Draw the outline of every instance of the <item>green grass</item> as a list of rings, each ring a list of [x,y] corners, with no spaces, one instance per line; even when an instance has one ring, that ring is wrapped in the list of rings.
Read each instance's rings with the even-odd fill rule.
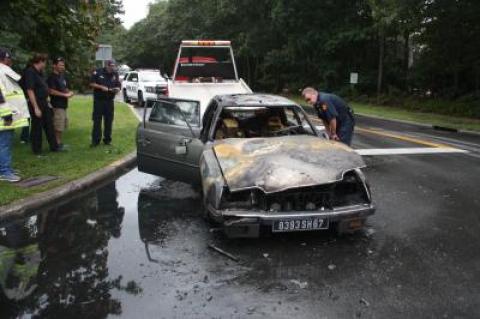
[[[425,124],[429,124],[452,128],[473,131],[480,131],[480,120],[471,118],[449,116],[445,115],[406,110],[394,107],[378,106],[356,103],[351,103],[356,113],[366,115],[376,116],[381,118],[401,120]]]
[[[480,119],[450,116],[439,114],[422,112],[403,109],[399,107],[381,106],[352,102],[350,103],[356,114],[367,115],[388,119],[400,120],[424,124],[428,124],[464,130],[475,131],[480,132]],[[293,100],[302,105],[306,104],[301,97],[289,97]]]
[[[117,160],[134,151],[135,147],[135,134],[138,121],[125,103],[116,103],[112,137],[113,141],[111,146],[100,145],[96,148],[90,148],[92,123],[91,118],[93,102],[91,98],[83,97],[76,97],[70,101],[68,112],[70,126],[64,135],[63,142],[70,147],[68,152],[52,153],[48,151],[48,143],[44,139],[43,148],[45,157],[37,157],[33,154],[29,145],[20,144],[19,139],[20,130],[16,132],[15,141],[13,149],[13,168],[19,170],[22,178],[50,175],[59,177],[59,179],[46,184],[31,188],[24,188],[5,182],[0,182],[0,205],[4,205],[16,200],[24,198],[36,193],[50,189],[87,175]]]

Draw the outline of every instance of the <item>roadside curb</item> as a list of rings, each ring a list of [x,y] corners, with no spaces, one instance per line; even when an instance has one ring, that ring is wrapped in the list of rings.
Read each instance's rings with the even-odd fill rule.
[[[370,118],[387,121],[403,124],[413,125],[414,126],[430,128],[436,130],[444,131],[448,131],[457,133],[468,134],[479,136],[480,136],[480,132],[466,130],[458,129],[454,127],[445,127],[433,124],[431,124],[419,123],[405,120],[391,119],[386,118],[378,116],[361,113],[355,113],[355,115],[358,115],[364,117]]]
[[[135,166],[137,158],[135,151],[122,158],[90,174],[50,190],[42,192],[0,207],[0,221],[16,217],[21,217],[40,209],[46,208],[54,203],[57,204],[68,198],[80,196],[86,191],[93,187],[110,178],[125,172],[127,168]],[[125,104],[132,112],[139,121],[141,121],[140,117],[135,111],[132,105],[121,101],[117,101]]]
[[[45,192],[36,194],[24,199],[19,200],[4,206],[0,206],[0,220],[23,216],[40,209],[45,208],[53,204],[57,204],[76,193],[80,194],[84,191],[89,190],[101,182],[119,174],[124,172],[126,169],[135,165],[137,161],[137,156],[136,152],[133,152],[123,158],[112,163],[105,167],[86,176],[70,182]]]
[[[99,184],[103,181],[125,172],[129,168],[136,164],[136,152],[133,152],[123,158],[112,163],[107,166],[92,173],[86,176],[50,190],[36,194],[24,199],[19,200],[4,206],[0,206],[0,220],[7,220],[11,218],[21,217],[40,209],[46,208],[54,203],[57,204],[74,195],[80,195],[84,192],[91,189]]]

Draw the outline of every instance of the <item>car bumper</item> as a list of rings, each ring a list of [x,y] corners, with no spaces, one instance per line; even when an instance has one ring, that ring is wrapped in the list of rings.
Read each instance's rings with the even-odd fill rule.
[[[153,101],[158,99],[159,94],[155,93],[153,93],[145,92],[143,96],[144,100],[147,101]]]
[[[340,233],[346,233],[355,231],[363,227],[363,223],[367,217],[374,214],[375,208],[373,204],[363,204],[361,205],[354,205],[328,210],[317,212],[308,211],[278,212],[272,213],[266,212],[231,210],[218,210],[210,206],[208,207],[211,217],[217,222],[221,223],[224,227],[226,232],[229,237],[258,237],[261,225],[272,228],[274,223],[278,221],[293,219],[311,219],[316,218],[328,220],[331,228],[334,224]]]

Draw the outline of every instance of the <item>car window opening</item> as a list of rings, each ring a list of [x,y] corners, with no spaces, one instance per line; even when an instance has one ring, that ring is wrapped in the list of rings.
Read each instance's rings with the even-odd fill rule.
[[[155,122],[163,124],[179,126],[184,127],[189,127],[185,121],[186,120],[189,125],[198,127],[200,123],[199,122],[199,103],[196,101],[180,101],[180,100],[173,103],[162,101],[156,101],[152,109],[149,119],[150,122]]]
[[[299,113],[294,107],[227,107],[223,109],[216,123],[214,135],[214,140],[219,140],[231,138],[247,138],[270,137],[290,135],[315,135],[314,131],[306,120],[303,114]]]

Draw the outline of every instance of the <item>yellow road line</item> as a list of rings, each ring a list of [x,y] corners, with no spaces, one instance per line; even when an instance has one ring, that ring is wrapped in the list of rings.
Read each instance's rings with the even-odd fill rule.
[[[361,128],[356,128],[356,130],[362,132],[366,133],[375,134],[381,136],[392,138],[400,140],[414,143],[418,144],[432,147],[437,148],[452,148],[451,146],[443,144],[431,142],[424,140],[408,136],[397,134],[387,132],[373,129]]]
[[[392,133],[387,132],[382,130],[378,130],[369,128],[364,128],[356,127],[355,130],[361,132],[373,134],[381,136],[386,137],[392,138],[417,144],[422,145],[438,148],[454,148],[444,144],[436,143],[416,138],[408,136]],[[312,122],[323,125],[323,122],[317,119],[313,118]]]

